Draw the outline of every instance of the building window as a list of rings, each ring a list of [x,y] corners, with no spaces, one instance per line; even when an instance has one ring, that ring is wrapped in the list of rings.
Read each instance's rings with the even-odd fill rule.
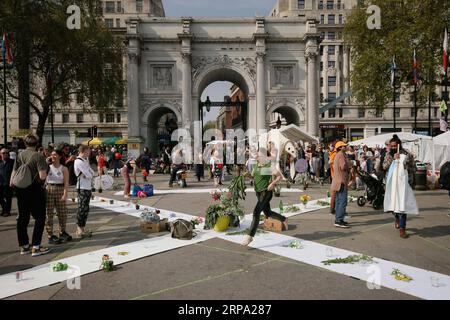
[[[438,112],[438,108],[434,108],[433,112],[434,110],[434,116],[436,119]]]
[[[341,9],[341,0],[337,0],[337,2],[336,6],[338,10]]]
[[[54,114],[49,114],[47,119],[48,123],[52,123],[53,122],[54,124],[54,117],[55,119]]]
[[[114,114],[106,114],[106,123],[114,123],[115,119],[115,118]]]
[[[413,106],[410,110],[410,116],[413,117],[415,116],[415,109]]]
[[[320,71],[323,71],[323,62],[320,62]]]
[[[361,107],[359,108],[358,109],[358,118],[365,118],[365,108]]]
[[[122,12],[122,5],[120,1],[118,1],[117,4],[117,12],[120,13]]]
[[[334,14],[330,14],[329,16],[328,14],[328,24],[335,24],[335,16]]]
[[[400,117],[400,108],[396,108],[395,111],[395,117],[398,118]]]
[[[319,48],[320,52],[320,55],[323,56],[324,48],[324,46],[320,46],[320,50]]]
[[[113,28],[113,19],[105,19],[105,24],[107,28]]]
[[[335,61],[328,61],[328,68],[335,68]]]
[[[79,112],[76,116],[76,122],[79,123],[83,123],[84,121],[84,114],[80,113]]]
[[[318,4],[318,9],[321,10],[324,8],[323,1],[324,0],[320,0]]]
[[[343,24],[343,15],[341,14],[339,14],[339,24]]]
[[[329,87],[336,86],[336,76],[332,76],[328,77],[328,85]]]
[[[342,108],[338,108],[339,116],[339,118],[343,118],[343,108],[341,107]]]
[[[320,19],[320,24],[324,24],[324,16],[325,15],[321,14]]]
[[[325,32],[321,32],[320,34],[320,38],[323,39],[325,39]]]
[[[120,20],[118,17],[116,20],[116,28],[120,28]]]
[[[336,116],[336,109],[334,108],[330,108],[332,109],[329,109],[328,113],[328,117],[331,118],[335,118]]]
[[[323,93],[320,93],[320,103],[323,103],[324,101],[324,97]]]
[[[305,9],[305,0],[298,0],[298,9]]]
[[[143,10],[143,0],[136,0],[136,11],[137,13],[141,13]]]
[[[328,100],[331,101],[335,100],[336,98],[336,93],[334,92],[329,92],[328,95]]]
[[[398,92],[396,92],[395,100],[396,102],[400,102],[400,93]]]
[[[328,32],[328,39],[330,40],[334,40],[336,39],[336,35],[335,32]]]
[[[104,115],[103,114],[99,114],[99,115],[98,119],[99,123],[103,123],[104,121]]]
[[[320,79],[320,86],[322,89],[324,81],[323,77],[322,76]]]
[[[383,115],[383,111],[381,110],[376,110],[375,115],[377,118],[381,118]]]
[[[117,123],[121,123],[121,115],[119,112],[117,115]]]
[[[115,11],[115,2],[111,1],[106,1],[105,8],[105,13],[114,13]]]
[[[332,10],[334,7],[334,0],[327,0],[327,8],[328,10]]]
[[[63,124],[68,123],[69,123],[69,114],[67,113],[63,113],[62,116],[62,122]]]
[[[328,46],[328,55],[335,55],[335,46]]]

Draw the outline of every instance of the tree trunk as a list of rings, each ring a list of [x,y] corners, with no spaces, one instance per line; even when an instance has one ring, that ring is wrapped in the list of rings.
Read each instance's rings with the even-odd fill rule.
[[[46,103],[42,106],[44,110],[40,113],[36,115],[38,115],[38,122],[36,130],[36,134],[39,140],[39,145],[42,146],[43,139],[43,135],[45,130],[45,126],[49,113],[50,108],[49,101],[49,96],[46,96],[44,100]]]
[[[19,115],[19,129],[30,129],[30,90],[29,59],[29,52],[30,48],[28,38],[25,34],[19,34],[17,38],[18,49],[17,52],[17,67],[18,77]]]

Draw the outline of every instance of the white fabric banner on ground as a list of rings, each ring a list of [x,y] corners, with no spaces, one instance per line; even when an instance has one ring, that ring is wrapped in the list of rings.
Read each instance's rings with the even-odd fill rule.
[[[201,194],[206,193],[208,194],[212,192],[220,190],[224,191],[228,191],[228,189],[213,188],[203,189],[199,188],[193,189],[188,188],[190,189],[184,189],[162,190],[154,190],[154,195],[175,194]],[[282,188],[280,193],[300,193],[304,192],[303,190],[294,188]],[[114,194],[116,196],[123,196],[124,192],[123,191],[119,191]],[[252,190],[246,190],[247,193],[255,193],[254,189],[250,189]]]

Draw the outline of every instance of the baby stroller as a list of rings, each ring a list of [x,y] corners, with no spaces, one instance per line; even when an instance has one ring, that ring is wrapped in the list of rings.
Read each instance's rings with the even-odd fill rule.
[[[368,202],[372,205],[375,210],[379,210],[383,208],[384,203],[384,199],[385,187],[383,182],[379,180],[375,177],[364,171],[359,171],[359,169],[357,173],[360,178],[366,185],[365,191],[365,195],[358,197],[357,202],[358,206],[362,207]]]

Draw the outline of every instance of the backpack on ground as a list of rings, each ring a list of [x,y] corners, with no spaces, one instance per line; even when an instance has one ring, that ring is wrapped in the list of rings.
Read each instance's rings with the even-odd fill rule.
[[[16,170],[15,174],[11,179],[11,183],[16,187],[22,189],[24,189],[30,186],[33,182],[34,178],[32,174],[32,171],[29,164],[23,162],[23,158],[19,155],[18,160],[19,160],[21,164],[17,170]]]
[[[179,220],[174,221],[171,226],[171,234],[172,238],[176,238],[182,240],[190,240],[196,235],[194,231],[194,227],[192,223],[189,221],[181,219],[177,219]]]

